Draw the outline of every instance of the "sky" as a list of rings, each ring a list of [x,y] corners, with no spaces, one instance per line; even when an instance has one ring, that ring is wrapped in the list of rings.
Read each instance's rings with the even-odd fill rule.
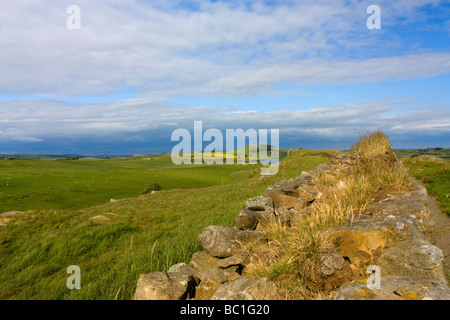
[[[316,0],[247,1],[177,0],[1,0],[0,5],[0,153],[107,154],[143,154],[169,152],[177,143],[170,140],[172,132],[179,127],[193,132],[194,121],[202,121],[203,129],[279,129],[279,145],[284,148],[347,149],[366,131],[380,129],[389,135],[393,148],[450,147],[450,1],[424,0],[377,0],[365,1],[343,0],[326,1]],[[366,12],[371,4],[380,7],[380,29],[368,29],[373,12]],[[79,15],[67,8],[78,5]]]

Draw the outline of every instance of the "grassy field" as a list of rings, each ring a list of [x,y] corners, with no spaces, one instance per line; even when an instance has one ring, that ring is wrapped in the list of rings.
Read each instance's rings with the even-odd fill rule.
[[[429,194],[437,198],[442,211],[450,216],[450,161],[436,156],[420,156],[407,159],[402,159],[405,167],[407,168],[410,175],[422,181],[426,187]]]
[[[84,160],[70,161],[40,160],[24,160],[0,161],[0,212],[11,211],[23,211],[31,209],[79,209],[93,205],[107,202],[111,199],[119,199],[139,196],[147,184],[153,182],[158,182],[164,190],[179,188],[193,188],[232,183],[232,173],[249,169],[242,165],[213,166],[197,165],[174,166],[168,154],[156,156],[133,159]]]
[[[398,157],[403,158],[412,158],[425,155],[432,156],[441,157],[439,158],[450,160],[450,148],[441,148],[437,148],[415,149],[404,149],[394,150],[394,151]]]
[[[124,160],[34,161],[4,161],[0,163],[2,175],[2,210],[29,210],[24,213],[10,218],[6,226],[0,228],[0,299],[132,299],[138,277],[142,273],[166,270],[173,264],[188,261],[193,252],[201,249],[195,237],[208,225],[233,226],[235,217],[248,198],[259,194],[276,180],[293,177],[330,159],[322,153],[300,149],[281,161],[278,174],[261,179],[255,167],[234,165],[173,167],[168,164],[168,158]],[[71,291],[66,286],[66,268],[71,265],[78,265],[81,270],[81,289]],[[162,191],[137,197],[146,184],[155,180],[163,187]],[[116,202],[108,202],[110,198],[125,198]]]

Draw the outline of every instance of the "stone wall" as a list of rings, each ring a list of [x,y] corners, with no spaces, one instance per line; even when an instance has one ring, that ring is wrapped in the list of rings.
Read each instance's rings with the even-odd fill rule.
[[[426,189],[411,179],[412,189],[409,193],[388,194],[374,200],[362,213],[357,215],[346,225],[333,229],[331,237],[336,252],[324,254],[319,258],[313,282],[321,284],[322,288],[337,291],[336,300],[376,299],[450,299],[450,291],[443,270],[443,255],[441,249],[433,245],[433,222],[430,218]],[[283,295],[275,283],[264,277],[248,276],[246,271],[251,261],[252,247],[268,246],[265,225],[275,222],[288,229],[302,215],[307,215],[309,206],[322,195],[314,185],[319,174],[346,170],[360,160],[357,154],[344,154],[308,172],[304,172],[295,178],[277,182],[270,186],[259,196],[249,199],[237,215],[235,227],[207,226],[197,238],[204,250],[194,253],[189,264],[182,263],[173,266],[166,272],[153,272],[139,277],[134,299],[252,300],[263,300],[284,299]],[[369,273],[364,277],[353,270],[369,267],[377,273]]]

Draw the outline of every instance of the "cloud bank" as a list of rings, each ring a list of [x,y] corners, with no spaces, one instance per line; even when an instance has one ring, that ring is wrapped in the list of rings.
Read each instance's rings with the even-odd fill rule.
[[[66,26],[66,9],[74,1],[38,0],[24,1],[1,1],[0,7],[0,152],[38,144],[44,153],[52,142],[56,145],[83,149],[81,141],[95,140],[101,145],[115,138],[119,150],[154,148],[170,144],[170,130],[180,127],[190,128],[195,120],[203,120],[206,126],[222,129],[231,128],[279,128],[282,147],[284,134],[286,145],[315,140],[321,146],[327,141],[348,141],[349,137],[371,128],[381,128],[397,136],[418,134],[438,137],[437,141],[445,141],[449,132],[449,96],[418,98],[432,107],[423,109],[401,107],[393,101],[404,96],[375,99],[368,98],[355,102],[316,105],[298,104],[298,108],[285,109],[281,104],[262,110],[258,105],[242,108],[238,105],[219,108],[201,104],[193,106],[169,102],[182,97],[205,98],[235,98],[257,96],[301,95],[303,88],[313,86],[324,88],[343,85],[348,91],[354,85],[365,83],[384,83],[431,78],[450,74],[450,52],[447,43],[428,43],[425,31],[441,40],[448,39],[448,1],[377,1],[382,11],[382,29],[372,33],[366,28],[367,8],[371,3],[364,1],[267,1],[108,1],[75,1],[81,11],[81,30],[68,30]],[[293,87],[291,91],[281,90],[286,85]]]

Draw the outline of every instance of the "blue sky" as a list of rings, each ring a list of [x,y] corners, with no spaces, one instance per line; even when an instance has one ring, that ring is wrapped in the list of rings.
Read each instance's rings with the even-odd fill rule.
[[[0,4],[0,153],[52,153],[117,154],[170,152],[175,143],[171,141],[171,133],[178,128],[192,130],[194,121],[203,121],[203,129],[280,129],[280,147],[333,148],[347,149],[366,130],[381,129],[388,133],[395,148],[450,147],[450,1],[404,0],[357,1],[347,0],[325,1],[302,0],[268,1],[149,1],[127,0],[84,1],[37,0],[32,2],[6,0]],[[381,12],[381,30],[369,30],[365,24],[370,15],[366,11],[369,5],[379,5]],[[74,4],[80,7],[80,29],[68,30],[66,23],[68,6]]]

